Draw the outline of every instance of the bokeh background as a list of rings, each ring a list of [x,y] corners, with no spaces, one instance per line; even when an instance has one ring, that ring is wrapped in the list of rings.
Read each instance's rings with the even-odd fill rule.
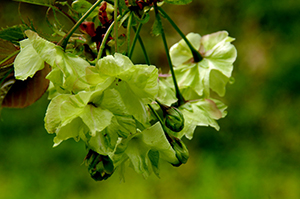
[[[242,0],[194,0],[191,4],[183,6],[166,5],[162,6],[184,32],[197,32],[202,35],[225,29],[237,40],[233,42],[238,52],[238,56],[233,74],[236,83],[227,86],[227,95],[221,100],[229,106],[227,117],[219,121],[221,128],[219,132],[207,127],[198,128],[192,141],[185,140],[190,152],[190,158],[187,164],[177,168],[165,163],[161,164],[160,179],[153,175],[146,180],[128,167],[125,176],[125,183],[120,182],[118,172],[106,181],[96,182],[91,179],[83,162],[86,152],[84,144],[70,139],[54,149],[52,140],[54,136],[47,134],[44,128],[43,119],[48,102],[45,96],[31,106],[22,110],[14,109],[3,109],[1,113],[0,130],[0,199],[52,199],[103,198],[192,199],[300,199],[300,193],[300,38],[300,0]],[[151,36],[151,23],[141,33],[153,64],[159,67],[168,66],[160,38]],[[0,26],[5,27],[21,23],[18,13],[18,3],[8,0],[0,2]],[[45,22],[45,8],[26,4],[21,4],[21,12],[24,19],[32,18],[35,25],[46,32],[50,31]],[[181,38],[164,20],[165,28],[170,46]],[[136,62],[144,62],[138,47],[132,59]]]

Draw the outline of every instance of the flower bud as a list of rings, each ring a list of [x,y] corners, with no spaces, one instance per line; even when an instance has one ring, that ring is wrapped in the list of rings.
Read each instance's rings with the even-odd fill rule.
[[[108,157],[110,156],[104,155],[98,154],[98,153],[92,150],[90,150],[85,158],[88,164],[88,170],[92,178],[97,181],[105,180],[111,176],[113,174],[114,170],[114,166],[112,160]]]
[[[166,109],[165,125],[171,130],[175,132],[180,132],[184,127],[184,118],[182,114],[177,108],[173,107],[168,107],[170,108]]]
[[[157,102],[162,110],[165,119],[164,121],[164,125],[171,130],[175,132],[180,132],[184,127],[184,119],[183,115],[180,111],[180,110],[175,107],[171,106],[171,107],[160,103],[158,100]]]
[[[171,145],[179,162],[178,164],[171,164],[174,166],[179,166],[186,163],[189,157],[189,152],[186,146],[181,139],[175,137],[171,135],[166,134],[167,138],[167,139]]]
[[[186,146],[182,141],[181,139],[175,138],[175,140],[172,145],[173,148],[176,154],[177,159],[178,159],[181,164],[185,164],[187,161],[189,157],[189,152]]]

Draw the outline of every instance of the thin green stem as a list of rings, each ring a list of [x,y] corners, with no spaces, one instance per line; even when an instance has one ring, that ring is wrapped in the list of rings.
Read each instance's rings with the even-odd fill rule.
[[[138,40],[140,31],[143,24],[141,23],[140,22],[136,30],[135,31],[135,36],[132,43],[131,47],[128,54],[128,57],[131,58],[135,47],[136,41]]]
[[[142,49],[145,59],[147,65],[151,65],[151,64],[150,60],[146,51],[146,49],[142,40],[140,36],[138,34],[138,40]],[[132,27],[136,34],[137,34],[137,29],[134,27]]]
[[[201,55],[198,50],[197,51],[194,47],[186,37],[184,34],[178,27],[174,22],[167,14],[162,8],[158,7],[156,8],[162,13],[163,17],[165,17],[173,27],[176,30],[186,43],[190,49],[193,55],[194,60],[195,62],[199,62],[203,59]]]
[[[129,55],[130,49],[130,42],[131,44],[130,39],[130,34],[131,30],[132,22],[133,13],[131,11],[128,19],[127,30],[127,45],[128,51],[127,51]]]
[[[14,68],[12,66],[12,68],[8,70],[8,71],[3,77],[0,81],[0,87],[1,85],[8,76],[9,74],[13,72]]]
[[[76,30],[80,25],[93,11],[103,0],[99,0],[95,3],[94,3],[92,7],[81,17],[68,33],[59,41],[57,45],[61,45],[63,48],[64,49],[65,49],[70,38]]]
[[[63,10],[62,9],[62,8],[54,6],[54,8],[53,6],[54,10],[56,10],[66,17],[75,24],[76,24],[76,22],[68,13]],[[72,7],[67,4],[70,10],[71,8],[72,10]]]
[[[164,128],[164,124],[162,120],[158,114],[153,107],[149,104],[148,105],[148,106],[151,110],[155,116],[159,121]]]
[[[157,5],[154,6],[155,11],[155,15],[158,22],[161,28],[161,29],[160,33],[162,38],[165,50],[167,58],[171,73],[175,89],[176,96],[178,100],[177,105],[179,106],[185,103],[185,101],[181,93],[180,94],[179,86],[178,86],[174,71],[172,62],[170,57],[169,50],[167,42],[164,31],[161,20],[160,15],[158,12]]]
[[[99,50],[95,64],[96,63],[97,65],[98,60],[102,57],[103,51],[105,48],[106,43],[109,36],[114,26],[115,21],[113,22],[112,22],[110,26],[106,32],[104,37],[99,48]]]
[[[114,27],[115,27],[114,37],[115,39],[115,52],[119,52],[118,47],[118,27],[117,22],[116,18],[117,20],[118,10],[118,0],[114,0],[114,20],[116,24]]]
[[[19,50],[18,50],[14,52],[4,59],[0,61],[0,65],[1,65],[6,62],[6,61],[10,59],[16,55],[21,51]]]

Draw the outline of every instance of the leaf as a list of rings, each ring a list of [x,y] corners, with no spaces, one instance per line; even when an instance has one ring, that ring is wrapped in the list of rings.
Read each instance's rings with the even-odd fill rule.
[[[14,1],[28,3],[37,5],[50,7],[54,6],[55,2],[55,0],[16,0]]]
[[[156,17],[154,22],[152,26],[152,33],[154,36],[158,36],[162,33],[163,29],[161,21]]]
[[[9,57],[13,57],[9,55],[16,53],[15,52],[17,51],[18,53],[18,50],[11,42],[0,39],[0,68],[5,65],[8,65],[14,62],[10,60],[7,60],[5,61],[9,63],[5,63],[2,61]]]
[[[192,2],[192,0],[164,0],[164,2],[172,4],[180,5],[184,5]]]
[[[73,1],[73,3],[71,5],[74,10],[79,13],[86,13],[92,5],[91,3],[85,0],[75,0],[77,1]]]
[[[34,78],[28,78],[28,79],[24,81],[18,80],[14,83],[9,91],[5,97],[2,104],[3,107],[19,108],[23,108],[28,106],[32,104],[38,100],[46,91],[48,87],[49,83],[49,80],[45,79],[46,75],[49,73],[50,69],[49,67],[46,67],[42,70],[37,72],[33,77]]]
[[[79,13],[83,14],[87,12],[92,6],[93,5],[89,2],[85,0],[75,0],[77,1],[73,1],[73,3],[71,5],[74,10]],[[98,9],[96,8],[92,13],[91,12],[89,16],[88,17],[88,21],[91,20],[98,15],[98,13],[99,7]]]
[[[11,42],[0,39],[0,84],[2,84],[3,83],[5,78],[7,77],[10,72],[8,71],[11,71],[12,73],[13,68],[12,66],[16,56],[19,51]],[[4,95],[3,98],[4,100]]]
[[[6,75],[9,77],[4,77],[2,82],[0,84],[0,109],[1,111],[3,101],[8,92],[11,88],[12,86],[15,82],[16,81],[14,77],[13,78],[13,73],[12,71],[8,71],[8,73],[11,73]]]
[[[29,28],[25,25],[17,25],[10,27],[6,28],[2,28],[0,31],[0,39],[6,40],[18,45],[20,40],[26,39],[25,38],[24,31]]]

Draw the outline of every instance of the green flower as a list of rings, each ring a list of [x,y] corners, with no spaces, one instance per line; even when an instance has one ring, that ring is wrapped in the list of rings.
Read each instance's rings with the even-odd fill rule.
[[[221,96],[225,96],[225,85],[229,82],[233,68],[233,62],[235,61],[237,54],[235,47],[231,43],[234,39],[228,36],[227,31],[221,31],[212,34],[206,35],[202,37],[198,34],[194,33],[187,34],[187,38],[196,49],[198,49],[203,59],[199,62],[194,62],[192,53],[184,40],[182,40],[174,45],[170,49],[170,55],[175,68],[175,72],[181,92],[186,100],[197,99],[204,96],[206,98],[210,96],[210,89],[211,89]]]
[[[125,56],[120,54],[115,54],[115,56],[108,56],[103,58],[97,63],[96,67],[91,66],[86,68],[86,78],[88,85],[86,89],[75,94],[60,94],[53,98],[48,107],[45,119],[45,125],[48,132],[57,134],[54,140],[55,146],[59,145],[62,141],[71,138],[78,140],[82,139],[89,148],[102,155],[106,155],[113,151],[117,143],[118,138],[126,138],[131,134],[136,133],[136,121],[146,126],[148,122],[148,115],[144,103],[148,99],[153,100],[157,94],[158,90],[157,80],[158,76],[156,67],[153,66],[135,65]]]
[[[136,172],[143,175],[146,179],[153,171],[157,176],[159,173],[159,159],[162,159],[174,165],[179,165],[180,163],[176,156],[176,154],[169,142],[161,125],[158,121],[157,123],[149,127],[142,131],[138,131],[134,134],[125,139],[120,139],[115,150],[110,156],[114,163],[115,167],[117,167],[129,160],[133,167]]]
[[[188,139],[192,139],[193,137],[194,132],[197,126],[209,126],[213,127],[217,130],[221,129],[216,121],[217,120],[223,118],[226,116],[227,112],[225,111],[227,107],[221,102],[217,100],[211,99],[200,99],[192,101],[191,101],[179,107],[179,109],[183,115],[185,120],[184,129],[176,136],[180,138],[184,136],[188,138]]]

